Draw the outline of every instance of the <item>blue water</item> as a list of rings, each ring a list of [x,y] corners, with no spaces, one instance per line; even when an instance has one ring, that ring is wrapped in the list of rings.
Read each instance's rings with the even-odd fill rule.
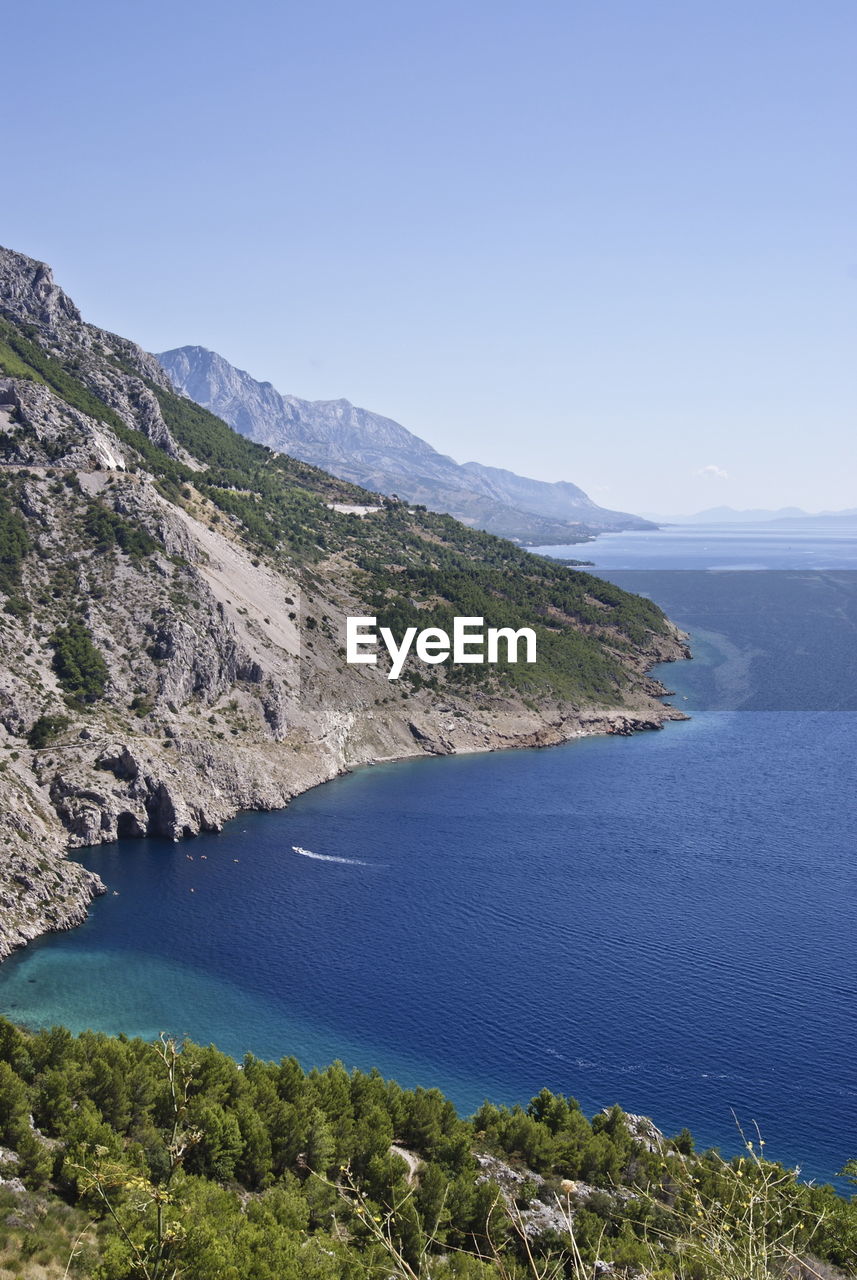
[[[0,1009],[27,1024],[62,1023],[151,1036],[166,1028],[239,1054],[296,1055],[307,1065],[339,1058],[415,1084],[439,1085],[467,1112],[487,1096],[499,1101],[525,1100],[544,1085],[576,1095],[590,1112],[615,1101],[673,1131],[687,1124],[702,1143],[738,1148],[733,1110],[744,1124],[759,1123],[771,1154],[828,1179],[857,1151],[857,888],[854,869],[855,711],[839,687],[857,648],[852,627],[857,546],[817,549],[819,575],[786,572],[787,557],[770,573],[701,572],[699,545],[684,553],[681,532],[664,531],[657,558],[630,535],[603,572],[618,577],[636,564],[634,582],[672,594],[686,626],[703,616],[702,657],[665,671],[692,720],[633,738],[589,739],[553,749],[414,761],[366,769],[305,794],[280,814],[241,816],[222,833],[179,845],[148,839],[87,852],[85,859],[117,893],[97,902],[84,928],[33,945],[0,969]],[[729,535],[705,553],[719,571],[772,559]],[[818,669],[831,673],[826,696],[799,706],[802,682]],[[690,556],[694,572],[646,573],[639,565],[680,563]],[[805,654],[789,662],[788,626]]]
[[[778,530],[762,526],[676,526],[655,530],[601,535],[594,543],[532,549],[556,557],[592,561],[600,569],[712,569],[724,568],[750,570],[855,568],[855,547],[857,543],[857,523],[852,527],[841,526],[831,530]]]

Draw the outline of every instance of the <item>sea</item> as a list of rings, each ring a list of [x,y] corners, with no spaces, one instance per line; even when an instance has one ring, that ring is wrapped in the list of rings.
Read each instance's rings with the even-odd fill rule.
[[[857,529],[799,532],[729,526],[606,535],[586,547],[550,548],[550,555],[592,558],[591,572],[653,597],[689,635],[694,658],[658,669],[688,720],[630,737],[595,737],[552,748],[413,760],[365,768],[303,794],[282,812],[240,815],[221,832],[178,844],[147,838],[85,851],[80,859],[110,886],[80,929],[39,940],[0,966],[0,1013],[28,1026],[56,1024],[153,1038],[162,1031],[269,1059],[294,1054],[306,1068],[338,1059],[414,1086],[439,1087],[467,1114],[484,1100],[523,1105],[543,1086],[576,1097],[590,1114],[615,1102],[672,1133],[689,1126],[699,1145],[729,1153],[761,1135],[769,1156],[800,1168],[802,1177],[834,1181],[857,1143]]]

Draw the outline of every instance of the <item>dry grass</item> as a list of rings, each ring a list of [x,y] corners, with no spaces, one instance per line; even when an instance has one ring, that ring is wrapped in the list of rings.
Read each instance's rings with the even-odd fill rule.
[[[86,1215],[63,1206],[48,1208],[44,1202],[22,1197],[23,1209],[17,1206],[9,1213],[4,1199],[0,1212],[3,1222],[0,1249],[0,1280],[66,1280],[86,1274],[75,1263],[80,1263],[97,1248],[95,1228]]]
[[[764,1142],[757,1133],[755,1141],[745,1141],[746,1156],[727,1162],[718,1157],[711,1192],[702,1186],[697,1162],[680,1165],[672,1172],[667,1206],[661,1188],[638,1195],[643,1250],[648,1260],[626,1272],[601,1261],[587,1261],[576,1237],[573,1205],[569,1197],[556,1201],[566,1226],[564,1248],[546,1256],[533,1247],[520,1211],[506,1203],[499,1191],[480,1256],[489,1276],[502,1280],[603,1280],[605,1276],[633,1274],[635,1280],[848,1280],[842,1273],[811,1258],[812,1241],[823,1225],[823,1218],[799,1207],[794,1194],[796,1174],[764,1159]],[[389,1261],[388,1280],[432,1280],[436,1273],[446,1274],[443,1246],[427,1238],[417,1261],[406,1259],[395,1229],[394,1214],[378,1214],[345,1170],[336,1190],[347,1201]]]

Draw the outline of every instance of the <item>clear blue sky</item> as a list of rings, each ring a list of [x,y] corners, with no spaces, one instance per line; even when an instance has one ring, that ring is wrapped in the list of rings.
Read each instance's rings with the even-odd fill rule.
[[[3,243],[48,261],[88,318],[155,349],[199,342],[285,391],[311,398],[344,397],[399,420],[460,460],[474,458],[547,479],[571,478],[603,503],[637,510],[687,512],[712,504],[857,506],[855,391],[857,8],[852,0],[535,0],[307,1],[29,2],[4,14]]]

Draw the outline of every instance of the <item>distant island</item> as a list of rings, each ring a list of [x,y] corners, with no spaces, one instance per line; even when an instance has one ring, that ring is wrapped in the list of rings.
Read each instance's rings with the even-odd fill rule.
[[[762,525],[769,524],[779,528],[810,529],[814,528],[827,529],[839,526],[853,528],[857,523],[857,507],[840,510],[809,513],[798,507],[787,507],[776,509],[755,508],[739,510],[726,506],[720,506],[703,510],[691,515],[651,517],[659,524],[743,524]]]

